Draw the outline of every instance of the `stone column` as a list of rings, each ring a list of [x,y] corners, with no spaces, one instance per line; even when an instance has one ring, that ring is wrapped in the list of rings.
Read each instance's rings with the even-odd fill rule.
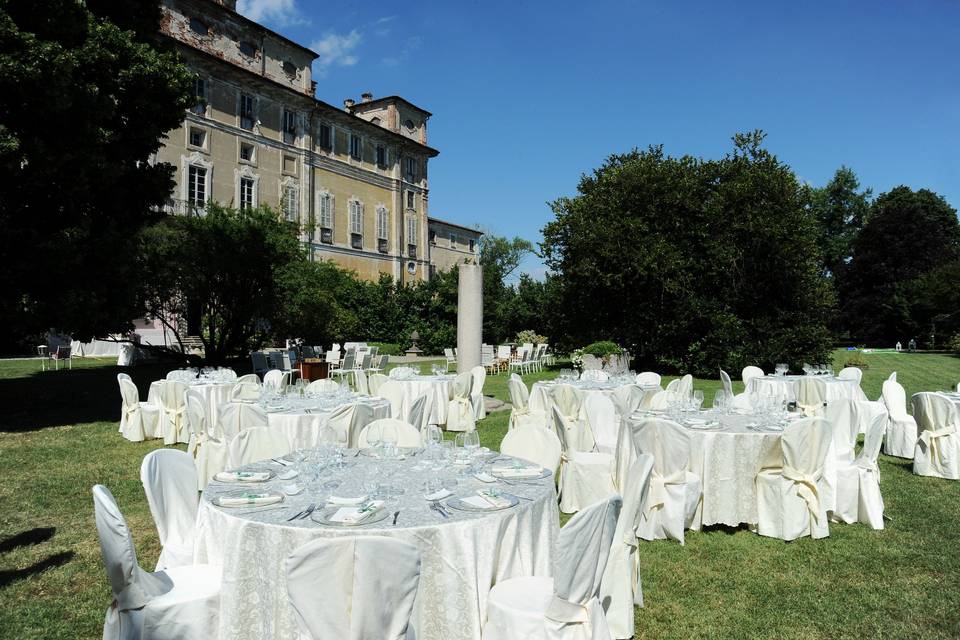
[[[458,299],[457,341],[458,357],[458,372],[468,371],[473,367],[481,364],[481,353],[483,314],[482,286],[483,288],[482,267],[476,264],[460,264],[459,269]]]

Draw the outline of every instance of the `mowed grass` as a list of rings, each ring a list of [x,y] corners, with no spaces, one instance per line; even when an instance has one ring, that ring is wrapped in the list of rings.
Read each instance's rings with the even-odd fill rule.
[[[873,531],[861,525],[832,525],[829,539],[788,543],[762,538],[743,529],[688,532],[685,546],[665,541],[639,544],[645,606],[636,610],[636,638],[772,638],[795,639],[873,638],[960,638],[960,483],[912,476],[909,462],[881,456],[882,488],[889,520],[885,531]],[[93,521],[90,486],[102,482],[114,493],[133,530],[141,565],[151,570],[159,552],[157,536],[139,481],[139,461],[160,442],[129,443],[118,435],[119,399],[115,378],[117,368],[104,361],[76,361],[74,372],[40,373],[37,361],[0,361],[0,472],[0,638],[13,640],[99,638],[110,596]],[[908,393],[951,388],[960,380],[960,359],[946,354],[868,354],[863,389],[872,400],[879,397],[881,383],[894,369]],[[491,413],[479,426],[483,445],[496,449],[507,430],[509,411]],[[150,380],[163,376],[164,367],[141,367],[131,370],[144,398]],[[506,374],[487,377],[485,392],[508,402]],[[720,381],[696,379],[709,404]],[[526,384],[556,376],[555,370],[525,375]],[[834,363],[839,368],[848,354],[838,351]]]

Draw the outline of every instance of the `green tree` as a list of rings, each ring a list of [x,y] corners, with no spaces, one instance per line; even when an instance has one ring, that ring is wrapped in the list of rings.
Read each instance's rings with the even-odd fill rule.
[[[821,233],[819,242],[826,274],[835,281],[842,279],[844,271],[852,255],[853,243],[869,216],[871,189],[861,190],[859,181],[854,171],[846,167],[842,167],[837,170],[829,183],[824,187],[811,189],[811,207],[821,226]]]
[[[360,323],[354,310],[350,308],[350,303],[357,298],[356,292],[360,284],[353,272],[347,271],[330,261],[313,261],[298,259],[288,263],[276,273],[278,294],[281,311],[273,317],[272,334],[279,339],[290,337],[302,338],[306,344],[327,346],[332,343],[347,341],[360,334]]]
[[[942,308],[938,299],[927,297],[937,290],[932,273],[960,259],[960,226],[956,212],[943,197],[925,189],[914,191],[904,185],[881,195],[875,200],[868,220],[854,242],[852,258],[840,293],[843,318],[853,337],[871,344],[892,344],[916,338],[920,341],[929,334],[929,319],[940,313],[952,313],[954,309]]]
[[[542,247],[546,262],[558,281],[557,338],[568,348],[608,338],[627,347],[642,365],[668,367],[704,375],[715,375],[717,366],[733,367],[825,357],[831,343],[826,324],[834,299],[821,271],[818,224],[809,209],[808,193],[790,169],[762,147],[763,132],[735,135],[733,152],[720,160],[664,156],[661,146],[610,157],[598,170],[581,178],[576,197],[560,198],[551,204],[557,218],[545,226]]]
[[[41,0],[34,2],[0,0],[0,167],[5,177],[0,183],[0,256],[5,264],[0,276],[0,321],[8,334],[34,333],[55,327],[82,339],[129,328],[136,306],[136,232],[156,218],[152,212],[166,200],[173,185],[171,166],[149,162],[165,132],[179,125],[189,101],[191,76],[172,54],[159,51],[156,39],[161,15],[156,0],[105,1]]]
[[[479,251],[479,263],[483,268],[483,332],[484,340],[488,342],[500,342],[512,337],[506,318],[510,311],[509,306],[511,298],[507,282],[517,270],[525,257],[533,251],[532,243],[519,237],[508,238],[486,233],[481,237]]]

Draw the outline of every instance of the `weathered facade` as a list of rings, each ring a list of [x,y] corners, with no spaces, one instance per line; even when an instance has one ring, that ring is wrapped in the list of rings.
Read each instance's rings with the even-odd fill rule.
[[[196,104],[187,114],[182,127],[171,132],[156,159],[177,166],[177,186],[168,208],[174,212],[201,210],[207,202],[216,201],[238,207],[270,205],[301,227],[301,238],[315,259],[331,259],[370,280],[385,272],[403,283],[427,279],[430,273],[428,234],[428,161],[439,153],[426,144],[428,112],[397,96],[376,99],[365,93],[361,102],[345,101],[342,110],[317,99],[310,67],[317,54],[236,13],[232,0],[162,0],[162,33],[173,39],[185,63],[198,74],[195,83]]]
[[[479,255],[479,244],[480,238],[483,234],[478,230],[435,218],[428,218],[428,238],[431,273],[446,271],[456,265],[468,262],[476,262]]]

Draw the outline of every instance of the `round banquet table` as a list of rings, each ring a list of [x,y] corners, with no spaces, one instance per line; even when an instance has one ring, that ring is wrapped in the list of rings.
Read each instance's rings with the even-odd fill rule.
[[[621,387],[635,383],[611,379],[606,381],[593,381],[585,380],[563,381],[555,380],[535,382],[531,388],[529,399],[529,407],[531,411],[549,411],[551,406],[549,395],[551,390],[559,384],[568,384],[581,391],[585,394],[598,393],[611,394]],[[650,396],[663,389],[658,385],[638,385],[644,392],[644,402]]]
[[[403,396],[400,409],[400,416],[407,416],[414,401],[421,395],[427,393],[433,393],[433,406],[430,420],[430,424],[445,425],[447,416],[448,404],[452,396],[454,375],[424,375],[416,374],[409,377],[390,379],[400,384],[403,390]]]
[[[195,562],[222,566],[219,637],[223,640],[299,639],[293,608],[288,603],[285,562],[292,551],[313,539],[357,535],[381,535],[414,544],[422,553],[421,576],[412,619],[418,640],[480,640],[489,589],[498,581],[517,576],[553,576],[553,552],[559,532],[559,516],[553,476],[541,479],[484,484],[470,476],[456,476],[447,460],[429,460],[421,452],[396,463],[391,485],[406,488],[397,505],[387,503],[388,518],[365,525],[346,528],[322,524],[310,518],[288,522],[288,518],[315,502],[323,503],[331,492],[308,490],[285,498],[281,506],[222,508],[211,502],[216,496],[238,490],[238,485],[211,482],[204,491],[198,508]],[[422,487],[428,476],[439,473],[459,480],[454,495],[466,497],[481,488],[493,487],[522,498],[515,506],[500,511],[466,512],[447,507],[449,519],[430,509]],[[347,451],[345,470],[332,472],[343,483],[333,491],[342,498],[363,495],[364,478],[373,473],[382,475],[384,461]],[[269,460],[246,466],[245,470],[270,470],[278,473],[293,470]],[[296,480],[280,480],[275,477],[270,482],[245,485],[253,490],[278,489]],[[401,511],[396,525],[392,525],[394,511]]]
[[[751,379],[748,386],[747,391],[767,396],[775,396],[781,401],[791,402],[796,400],[794,389],[795,382],[806,376],[794,375],[779,376],[773,375],[768,375]],[[814,376],[824,382],[826,387],[826,402],[831,402],[842,399],[861,400],[868,400],[857,380],[842,379],[831,376]]]
[[[635,414],[628,419],[634,424],[650,416],[673,420],[684,426],[690,435],[691,446],[688,470],[700,477],[702,486],[702,500],[694,520],[695,528],[718,524],[737,526],[743,523],[756,524],[758,520],[755,478],[761,467],[782,466],[780,442],[783,426],[799,418],[800,414],[791,414],[785,421],[756,415],[722,414],[711,409],[674,418],[659,412],[647,412]],[[831,443],[824,474],[828,479],[836,473],[830,462],[835,454]]]
[[[199,392],[203,398],[206,417],[208,423],[219,415],[219,409],[225,404],[231,401],[232,395],[236,382],[220,382],[202,378],[189,381],[175,380],[186,385],[190,389]],[[148,402],[157,405],[159,413],[159,424],[163,424],[164,409],[162,399],[162,386],[164,379],[151,382],[148,393]]]
[[[300,398],[292,395],[285,396],[282,405],[274,407],[266,406],[269,427],[282,430],[295,448],[312,448],[321,444],[320,429],[314,427],[315,420],[320,419],[322,425],[335,409],[346,404],[360,404],[368,406],[371,410],[367,420],[356,427],[361,429],[374,420],[390,417],[390,402],[380,397],[360,396],[354,394],[349,398],[338,397],[336,393]]]

